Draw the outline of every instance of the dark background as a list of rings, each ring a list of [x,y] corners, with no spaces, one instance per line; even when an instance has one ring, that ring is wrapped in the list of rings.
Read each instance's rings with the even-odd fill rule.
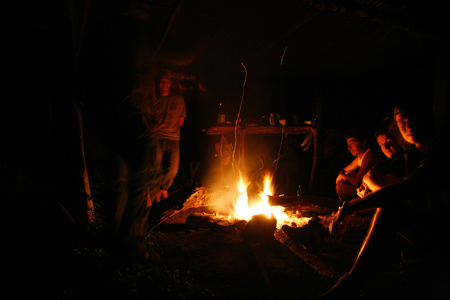
[[[240,106],[242,123],[254,124],[272,112],[286,118],[289,125],[295,115],[301,123],[310,120],[317,101],[322,101],[318,174],[322,186],[312,193],[332,195],[335,172],[350,160],[343,135],[346,129],[354,125],[366,128],[370,139],[379,121],[390,114],[396,101],[406,97],[427,109],[434,108],[441,123],[448,115],[446,89],[448,85],[448,8],[444,1],[278,1],[106,1],[72,1],[48,3],[22,2],[8,5],[4,62],[6,66],[4,107],[5,173],[10,175],[6,182],[13,197],[24,196],[22,185],[35,185],[41,193],[63,198],[69,207],[83,198],[81,175],[82,169],[77,122],[72,103],[81,103],[83,117],[87,116],[91,107],[112,105],[129,94],[136,84],[136,74],[146,74],[158,68],[170,69],[186,78],[177,81],[178,91],[185,96],[188,116],[182,130],[182,166],[180,174],[187,176],[190,162],[201,162],[196,180],[207,182],[218,167],[214,146],[219,137],[208,136],[201,130],[215,124],[218,102],[224,103],[227,120],[233,123]],[[294,163],[283,161],[280,168],[301,169],[284,192],[294,193],[298,184],[308,185],[312,148],[304,152],[300,146],[303,135],[289,141],[289,149],[283,148],[281,154],[291,153]],[[279,151],[279,137],[262,137],[248,144],[248,156],[252,166],[250,172],[259,168],[257,156],[267,156],[267,167],[276,158]],[[90,161],[88,148],[88,169],[92,184],[96,184],[95,162]],[[86,133],[89,138],[89,120],[84,120]]]
[[[189,163],[201,162],[195,180],[203,184],[214,182],[220,167],[213,148],[219,137],[206,135],[202,130],[215,124],[218,101],[225,105],[227,121],[233,122],[242,102],[241,123],[253,124],[274,111],[289,120],[296,115],[301,123],[310,120],[317,101],[323,101],[319,137],[319,157],[314,190],[305,193],[335,197],[334,182],[337,172],[351,160],[342,134],[351,126],[365,127],[370,137],[381,119],[391,114],[396,100],[406,98],[426,109],[434,109],[441,127],[448,118],[448,1],[370,0],[302,0],[290,1],[268,0],[139,0],[74,0],[70,1],[13,1],[4,5],[2,47],[3,52],[2,143],[2,249],[6,251],[5,287],[16,294],[43,295],[61,299],[119,297],[149,298],[149,292],[165,291],[169,295],[185,296],[185,284],[192,295],[198,296],[190,262],[203,271],[206,280],[221,286],[226,295],[233,294],[243,273],[235,278],[231,267],[240,254],[230,250],[230,260],[222,261],[231,275],[221,269],[211,272],[202,248],[191,251],[194,245],[185,236],[166,236],[167,240],[179,242],[163,261],[168,265],[116,269],[116,260],[109,258],[96,232],[86,233],[86,196],[83,184],[79,128],[73,103],[81,107],[88,173],[99,225],[109,202],[98,200],[105,188],[102,170],[98,165],[99,153],[92,135],[93,124],[103,124],[105,120],[95,117],[95,109],[112,107],[136,88],[136,79],[159,68],[171,69],[182,77],[176,84],[186,101],[188,117],[182,129],[180,175],[174,186],[181,187],[188,181]],[[265,166],[271,168],[279,153],[283,155],[277,167],[278,193],[295,194],[299,184],[308,186],[313,149],[302,150],[303,136],[287,138],[280,152],[280,136],[260,137],[248,136],[247,151],[249,174],[261,167],[258,157],[264,158]],[[305,290],[310,296],[320,291],[306,269],[292,265],[284,269],[306,275],[291,285],[296,296]],[[212,261],[226,248],[206,237],[205,242],[212,249],[207,257]],[[427,283],[414,282],[407,287],[410,294]],[[379,292],[389,277],[373,288]],[[247,276],[245,283],[256,280],[256,276]]]

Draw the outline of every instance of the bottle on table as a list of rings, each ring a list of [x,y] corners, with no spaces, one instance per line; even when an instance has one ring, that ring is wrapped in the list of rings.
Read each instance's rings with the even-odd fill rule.
[[[217,123],[220,124],[224,124],[226,121],[224,109],[224,106],[222,102],[219,102],[218,106]]]

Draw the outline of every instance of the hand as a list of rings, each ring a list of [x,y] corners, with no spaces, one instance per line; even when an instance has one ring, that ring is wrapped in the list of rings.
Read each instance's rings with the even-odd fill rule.
[[[333,230],[339,222],[346,212],[345,213],[346,202],[344,201],[337,211],[337,212],[333,214],[329,224],[329,230],[330,236],[333,232]]]
[[[157,203],[164,199],[168,197],[168,192],[165,190],[159,190],[156,197],[156,203]]]
[[[367,186],[363,183],[361,186],[356,189],[358,197],[363,198],[365,197],[369,190]]]
[[[345,178],[341,175],[345,175],[346,174],[345,170],[341,170],[336,179],[336,184],[341,180],[345,180]]]

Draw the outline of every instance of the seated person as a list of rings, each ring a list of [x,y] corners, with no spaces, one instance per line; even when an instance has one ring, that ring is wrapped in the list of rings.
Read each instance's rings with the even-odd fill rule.
[[[428,298],[441,299],[439,293],[444,293],[449,277],[446,271],[450,264],[448,256],[449,246],[441,238],[448,235],[449,226],[447,214],[450,204],[448,200],[449,190],[449,177],[450,159],[442,142],[434,132],[431,112],[426,114],[421,106],[418,111],[414,106],[398,106],[394,111],[394,116],[399,129],[404,139],[411,144],[423,154],[423,158],[415,171],[406,178],[397,183],[391,184],[376,191],[363,198],[344,204],[336,214],[330,228],[337,224],[342,216],[351,214],[362,209],[372,208],[376,209],[371,225],[351,270],[339,279],[338,283],[326,293],[314,299],[348,298],[358,292],[360,287],[381,270],[390,261],[385,258],[391,257],[394,253],[398,233],[405,237],[415,247],[420,269],[416,276],[422,275],[427,282],[417,286],[410,286],[416,288],[424,288]]]
[[[401,147],[396,139],[397,135],[398,128],[391,117],[388,117],[383,120],[378,129],[375,133],[375,138],[381,150],[386,157],[390,158],[400,151],[401,151]]]
[[[362,135],[354,131],[350,131],[345,135],[347,142],[348,148],[352,155],[356,158],[340,172],[336,179],[336,191],[339,198],[342,202],[351,200],[357,196],[357,189],[362,183],[363,176],[374,166],[382,162],[380,155],[375,151],[366,146],[366,139],[362,137]]]
[[[375,138],[387,160],[384,161],[374,166],[363,176],[362,183],[357,189],[357,196],[348,201],[349,206],[354,201],[356,202],[370,194],[388,185],[399,182],[411,174],[407,171],[415,170],[422,156],[419,151],[415,149],[414,145],[405,141],[400,133],[396,121],[391,117],[384,119],[375,133]],[[325,229],[326,222],[321,222],[320,217],[312,220],[306,225],[301,228],[291,228],[285,225],[282,229],[289,237],[300,241],[311,249],[320,248],[320,241],[328,231]],[[359,216],[372,217],[377,208],[370,208],[368,209],[361,209],[354,213]]]
[[[375,138],[382,152],[388,159],[382,163],[375,166],[363,176],[362,185],[357,190],[358,197],[362,198],[369,193],[378,190],[386,185],[396,183],[407,177],[410,173],[411,170],[415,170],[421,158],[421,155],[418,150],[413,148],[413,145],[404,140],[400,133],[397,125],[393,118],[385,118],[382,122],[379,128],[375,133]]]

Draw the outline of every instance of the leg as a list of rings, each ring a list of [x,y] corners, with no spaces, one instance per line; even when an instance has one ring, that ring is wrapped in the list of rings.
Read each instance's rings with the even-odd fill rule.
[[[336,185],[336,191],[339,198],[342,202],[351,200],[352,199],[356,197],[357,197],[356,189],[357,188],[347,181],[343,180],[340,180]]]
[[[135,148],[135,152],[129,155],[124,155],[124,161],[126,161],[128,166],[128,199],[122,216],[120,225],[118,229],[118,235],[125,251],[142,258],[147,255],[145,248],[144,242],[147,235],[147,222],[150,209],[147,204],[147,196],[154,194],[158,186],[160,175],[160,167],[157,163],[156,152],[156,144],[151,141],[145,144]]]
[[[327,292],[315,298],[318,299],[337,299],[341,297],[348,296],[358,292],[362,284],[374,276],[386,263],[392,261],[385,259],[394,253],[392,245],[395,240],[395,229],[390,221],[390,216],[381,208],[377,208],[372,220],[370,227],[361,247],[357,257],[350,271],[340,278],[338,282]]]
[[[161,190],[166,191],[171,187],[176,176],[178,172],[180,160],[180,156],[179,141],[164,141],[164,152],[165,157],[164,158],[165,162],[164,169],[164,177],[161,184]]]
[[[114,166],[114,170],[110,173],[114,173],[113,177],[111,184],[112,193],[114,201],[114,210],[112,216],[112,232],[115,236],[118,232],[121,222],[128,200],[128,182],[129,170],[128,166],[125,162],[121,156],[116,156],[113,162],[112,161],[110,166]]]

